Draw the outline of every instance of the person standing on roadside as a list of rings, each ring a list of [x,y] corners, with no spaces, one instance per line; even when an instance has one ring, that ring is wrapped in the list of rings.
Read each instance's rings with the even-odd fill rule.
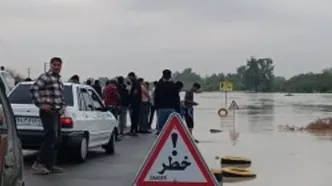
[[[149,106],[149,93],[148,88],[146,83],[145,83],[143,78],[139,78],[138,81],[140,83],[141,89],[141,102],[139,120],[139,132],[143,134],[146,134],[151,133],[148,129],[148,124]]]
[[[156,87],[158,82],[156,81],[153,82],[153,87],[151,91],[150,92],[150,103],[151,105],[149,115],[149,129],[151,129],[152,124],[154,116],[155,111],[156,111],[154,103],[154,101],[155,87]]]
[[[144,86],[148,93],[148,100],[149,98],[148,103],[148,104],[147,108],[148,106],[147,110],[148,108],[147,115],[147,129],[149,129],[149,117],[151,109],[150,98],[151,100],[149,89],[150,91],[150,83],[146,81],[144,81]]]
[[[194,109],[193,107],[198,105],[198,103],[194,101],[194,93],[197,93],[200,89],[201,87],[199,83],[194,83],[191,88],[190,90],[186,91],[184,100],[185,112],[185,120],[190,133],[192,134],[193,133],[194,123]],[[198,143],[199,141],[195,139],[195,142]]]
[[[69,80],[69,82],[74,83],[80,84],[80,79],[78,75],[73,75]]]
[[[86,85],[91,86],[92,86],[92,82],[91,79],[89,79],[86,81]]]
[[[140,108],[142,100],[141,90],[141,86],[137,80],[136,74],[134,72],[130,72],[128,75],[128,79],[131,81],[130,100],[130,112],[131,124],[131,128],[129,134],[131,136],[138,136],[138,126],[139,120]]]
[[[60,121],[60,117],[65,111],[65,105],[63,92],[64,88],[63,84],[61,80],[60,72],[62,67],[62,60],[58,57],[53,57],[50,62],[50,70],[40,75],[35,82],[31,85],[30,90],[31,95],[34,103],[39,109],[39,115],[43,126],[44,136],[44,140],[38,155],[37,161],[33,164],[32,168],[38,172],[42,174],[57,173],[61,173],[62,169],[56,166],[55,165],[58,147],[60,140],[61,134]]]
[[[182,81],[177,81],[175,84],[177,92],[178,90],[178,95],[177,100],[178,104],[176,110],[181,116],[184,116],[184,111],[182,106],[180,105],[182,105],[181,100],[180,94],[184,86],[183,82]]]
[[[95,80],[94,85],[92,86],[99,96],[102,97],[102,88],[100,84],[100,81],[99,80]]]
[[[117,78],[118,83],[116,84],[119,86],[117,86],[120,97],[119,112],[119,121],[120,135],[123,136],[124,134],[124,130],[127,124],[127,113],[130,102],[130,99],[128,90],[125,83],[124,77],[121,76]]]
[[[155,106],[157,110],[158,121],[157,124],[158,125],[157,130],[157,135],[159,134],[166,122],[169,116],[178,109],[179,105],[178,91],[175,84],[171,79],[172,73],[169,69],[165,69],[162,74],[162,77],[156,87],[155,92],[155,96],[154,100]]]
[[[102,97],[104,101],[104,103],[112,114],[113,114],[116,119],[118,119],[118,113],[117,111],[120,99],[120,96],[118,92],[115,80],[111,80],[107,81],[105,86],[103,90],[103,94]]]

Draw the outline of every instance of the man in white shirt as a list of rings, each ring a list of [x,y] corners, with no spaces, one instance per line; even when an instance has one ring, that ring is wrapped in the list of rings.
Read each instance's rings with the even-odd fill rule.
[[[155,88],[158,82],[159,81],[154,81],[153,84],[153,88],[150,92],[150,99],[151,97],[150,102],[151,106],[150,108],[149,123],[149,129],[151,129],[152,121],[153,123],[154,114],[156,110],[154,104],[154,100]]]

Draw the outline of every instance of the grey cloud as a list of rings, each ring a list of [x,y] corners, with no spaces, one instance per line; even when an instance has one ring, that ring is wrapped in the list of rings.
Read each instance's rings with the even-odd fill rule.
[[[205,74],[221,71],[229,72],[234,71],[237,66],[243,64],[251,55],[259,57],[271,56],[276,62],[276,73],[289,76],[298,72],[317,71],[329,65],[329,50],[332,42],[331,35],[332,27],[329,23],[332,14],[329,10],[332,2],[325,0],[292,1],[280,0],[246,0],[226,1],[208,0],[204,1],[194,0],[92,0],[6,0],[0,2],[0,18],[1,26],[0,54],[7,51],[4,55],[13,62],[9,64],[23,72],[27,66],[34,68],[33,73],[37,73],[42,70],[42,63],[48,60],[52,55],[61,55],[67,62],[63,72],[68,76],[72,73],[80,73],[83,77],[92,76],[112,76],[118,73],[125,74],[129,71],[134,70],[150,78],[157,78],[163,68],[181,69],[190,66],[200,73]]]

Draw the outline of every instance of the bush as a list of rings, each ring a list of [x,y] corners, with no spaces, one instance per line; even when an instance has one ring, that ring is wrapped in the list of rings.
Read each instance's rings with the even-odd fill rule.
[[[332,130],[332,118],[330,117],[328,118],[319,119],[307,125],[305,129],[308,130],[320,130],[318,131]]]

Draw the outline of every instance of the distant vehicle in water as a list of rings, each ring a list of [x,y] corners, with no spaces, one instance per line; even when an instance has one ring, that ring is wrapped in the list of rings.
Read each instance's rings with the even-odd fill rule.
[[[5,88],[5,93],[7,94],[14,88],[15,84],[15,79],[11,74],[4,70],[0,70],[0,79],[2,80],[4,88]]]
[[[0,186],[24,186],[23,175],[24,165],[21,144],[17,134],[16,124],[12,109],[7,97],[5,93],[5,85],[1,77],[0,82]]]
[[[289,93],[288,93],[284,96],[295,96],[293,94]]]

